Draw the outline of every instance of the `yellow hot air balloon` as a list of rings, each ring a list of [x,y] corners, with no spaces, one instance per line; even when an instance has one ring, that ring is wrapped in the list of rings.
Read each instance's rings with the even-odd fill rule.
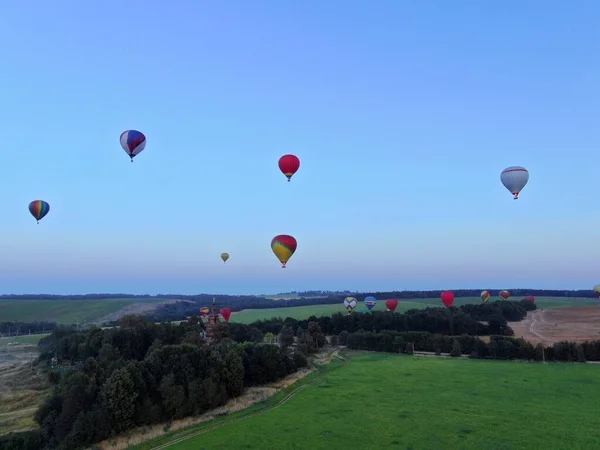
[[[294,253],[297,247],[297,242],[295,238],[289,235],[278,235],[273,238],[271,242],[271,248],[276,257],[279,259],[282,264],[282,268],[285,268],[288,261]]]
[[[221,255],[221,259],[222,259],[224,263],[229,259],[229,254],[227,253],[222,253]]]
[[[600,298],[600,285],[595,285],[593,289],[596,295],[596,296]]]

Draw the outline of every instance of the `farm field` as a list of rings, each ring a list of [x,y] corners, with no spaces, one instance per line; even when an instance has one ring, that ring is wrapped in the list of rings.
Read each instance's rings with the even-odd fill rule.
[[[125,308],[140,305],[151,305],[166,301],[163,299],[102,299],[98,300],[0,300],[0,321],[20,321],[24,322],[43,321],[53,321],[63,324],[70,324],[90,322],[96,321]]]
[[[552,309],[546,308],[528,312],[526,319],[522,321],[508,324],[513,328],[516,336],[520,336],[534,344],[541,343],[549,345],[559,341],[568,341],[577,342],[593,340],[600,340],[600,308],[596,306],[564,307]]]
[[[267,295],[261,296],[266,299],[279,300],[284,300],[295,299],[302,298],[298,296],[298,295],[299,294],[291,293],[287,293],[289,294],[283,294]],[[322,296],[305,296],[303,298],[325,298]]]
[[[0,435],[13,431],[32,429],[38,427],[33,418],[34,412],[44,399],[49,390],[49,385],[46,374],[32,367],[31,362],[38,356],[37,343],[45,335],[39,334],[0,339]]]
[[[37,346],[39,342],[43,337],[48,336],[49,332],[44,334],[36,334],[17,336],[6,337],[0,338],[0,348],[7,346],[16,345],[23,345],[28,344]]]
[[[300,391],[288,402],[273,410],[218,428],[169,446],[173,450],[230,449],[319,449],[376,448],[433,450],[446,449],[502,450],[509,449],[554,450],[596,448],[600,433],[595,417],[600,410],[596,401],[600,393],[599,368],[595,365],[573,364],[546,364],[435,358],[414,358],[404,355],[353,353],[348,364],[328,372],[315,383]],[[136,448],[153,449],[158,443],[149,442]],[[170,442],[168,438],[161,438],[160,443]]]
[[[248,324],[258,320],[269,319],[273,317],[292,317],[298,319],[306,319],[312,315],[319,317],[333,314],[339,312],[346,314],[347,312],[342,303],[336,304],[303,306],[293,307],[293,300],[290,300],[289,307],[279,308],[257,309],[248,309],[233,313],[230,320],[233,322]],[[539,308],[545,308],[547,309],[592,306],[600,303],[596,300],[587,298],[571,298],[573,299],[564,298],[540,297],[535,299]],[[415,298],[413,299],[401,300],[395,312],[403,312],[410,309],[420,309],[435,306],[443,306],[440,299],[436,298]],[[454,306],[460,306],[466,304],[481,303],[480,297],[464,297],[455,299]],[[371,310],[375,311],[386,311],[385,301],[382,300],[377,302],[376,306]],[[366,312],[367,310],[361,298],[355,312]]]

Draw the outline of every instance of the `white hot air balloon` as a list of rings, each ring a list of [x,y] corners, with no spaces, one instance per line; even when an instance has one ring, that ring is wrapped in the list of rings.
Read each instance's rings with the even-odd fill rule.
[[[348,297],[344,299],[344,305],[347,309],[349,314],[353,312],[356,307],[357,303],[357,302],[356,298],[352,297]]]
[[[513,195],[515,200],[518,199],[518,195],[525,186],[529,179],[529,175],[528,170],[524,168],[519,166],[512,166],[507,168],[502,171],[500,179],[503,184]]]

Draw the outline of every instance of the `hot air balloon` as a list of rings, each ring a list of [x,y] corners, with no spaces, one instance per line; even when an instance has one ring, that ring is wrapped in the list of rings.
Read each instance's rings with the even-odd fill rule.
[[[480,295],[483,302],[486,304],[491,296],[490,292],[486,290],[483,290]]]
[[[507,190],[508,189],[513,195],[515,200],[518,199],[518,195],[527,184],[529,179],[529,175],[528,170],[524,168],[519,166],[512,166],[503,170],[501,174],[501,181]]]
[[[136,130],[127,130],[121,134],[120,139],[121,146],[130,157],[132,163],[134,157],[144,150],[146,145],[146,138],[144,134]]]
[[[529,296],[525,296],[522,300],[528,301],[535,302],[535,297],[531,295]]]
[[[370,311],[376,304],[376,298],[372,296],[367,296],[364,300],[365,305],[368,309]]]
[[[454,300],[454,293],[450,291],[445,291],[441,293],[441,299],[444,305],[448,308],[452,307]]]
[[[30,203],[28,208],[31,214],[36,220],[39,225],[39,221],[47,215],[50,209],[49,205],[46,201],[40,200],[35,200]]]
[[[499,292],[499,298],[500,296],[503,300],[507,300],[511,295],[511,293],[507,290],[503,290]]]
[[[394,312],[398,305],[399,301],[396,299],[387,299],[385,303],[389,311]]]
[[[348,312],[348,313],[352,313],[356,307],[357,306],[357,302],[356,298],[350,297],[346,297],[343,302]]]
[[[600,285],[595,285],[593,289],[596,295],[596,296],[600,298]]]
[[[281,157],[278,162],[279,168],[284,175],[288,178],[288,182],[291,181],[291,177],[297,172],[300,166],[300,162],[298,158],[294,155],[290,154],[286,154]]]
[[[210,312],[210,308],[208,307],[203,307],[200,309],[200,313],[202,317],[203,317],[207,316]]]
[[[230,308],[222,308],[220,311],[221,316],[223,317],[226,322],[230,322],[229,321],[231,315],[231,311]]]
[[[272,251],[282,264],[282,268],[285,268],[288,261],[296,250],[297,246],[297,242],[295,238],[289,235],[277,235],[272,239],[271,246]]]
[[[221,255],[221,259],[222,259],[224,263],[229,259],[229,254],[227,253],[222,253]]]

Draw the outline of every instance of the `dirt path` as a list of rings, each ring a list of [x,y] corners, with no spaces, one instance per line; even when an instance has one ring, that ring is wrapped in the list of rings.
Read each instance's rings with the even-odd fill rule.
[[[543,315],[545,311],[541,310],[534,310],[531,315],[531,320],[529,328],[529,332],[537,337],[542,340],[553,343],[556,341],[546,337],[537,331],[536,330],[536,326],[540,323],[548,323],[544,319]]]

